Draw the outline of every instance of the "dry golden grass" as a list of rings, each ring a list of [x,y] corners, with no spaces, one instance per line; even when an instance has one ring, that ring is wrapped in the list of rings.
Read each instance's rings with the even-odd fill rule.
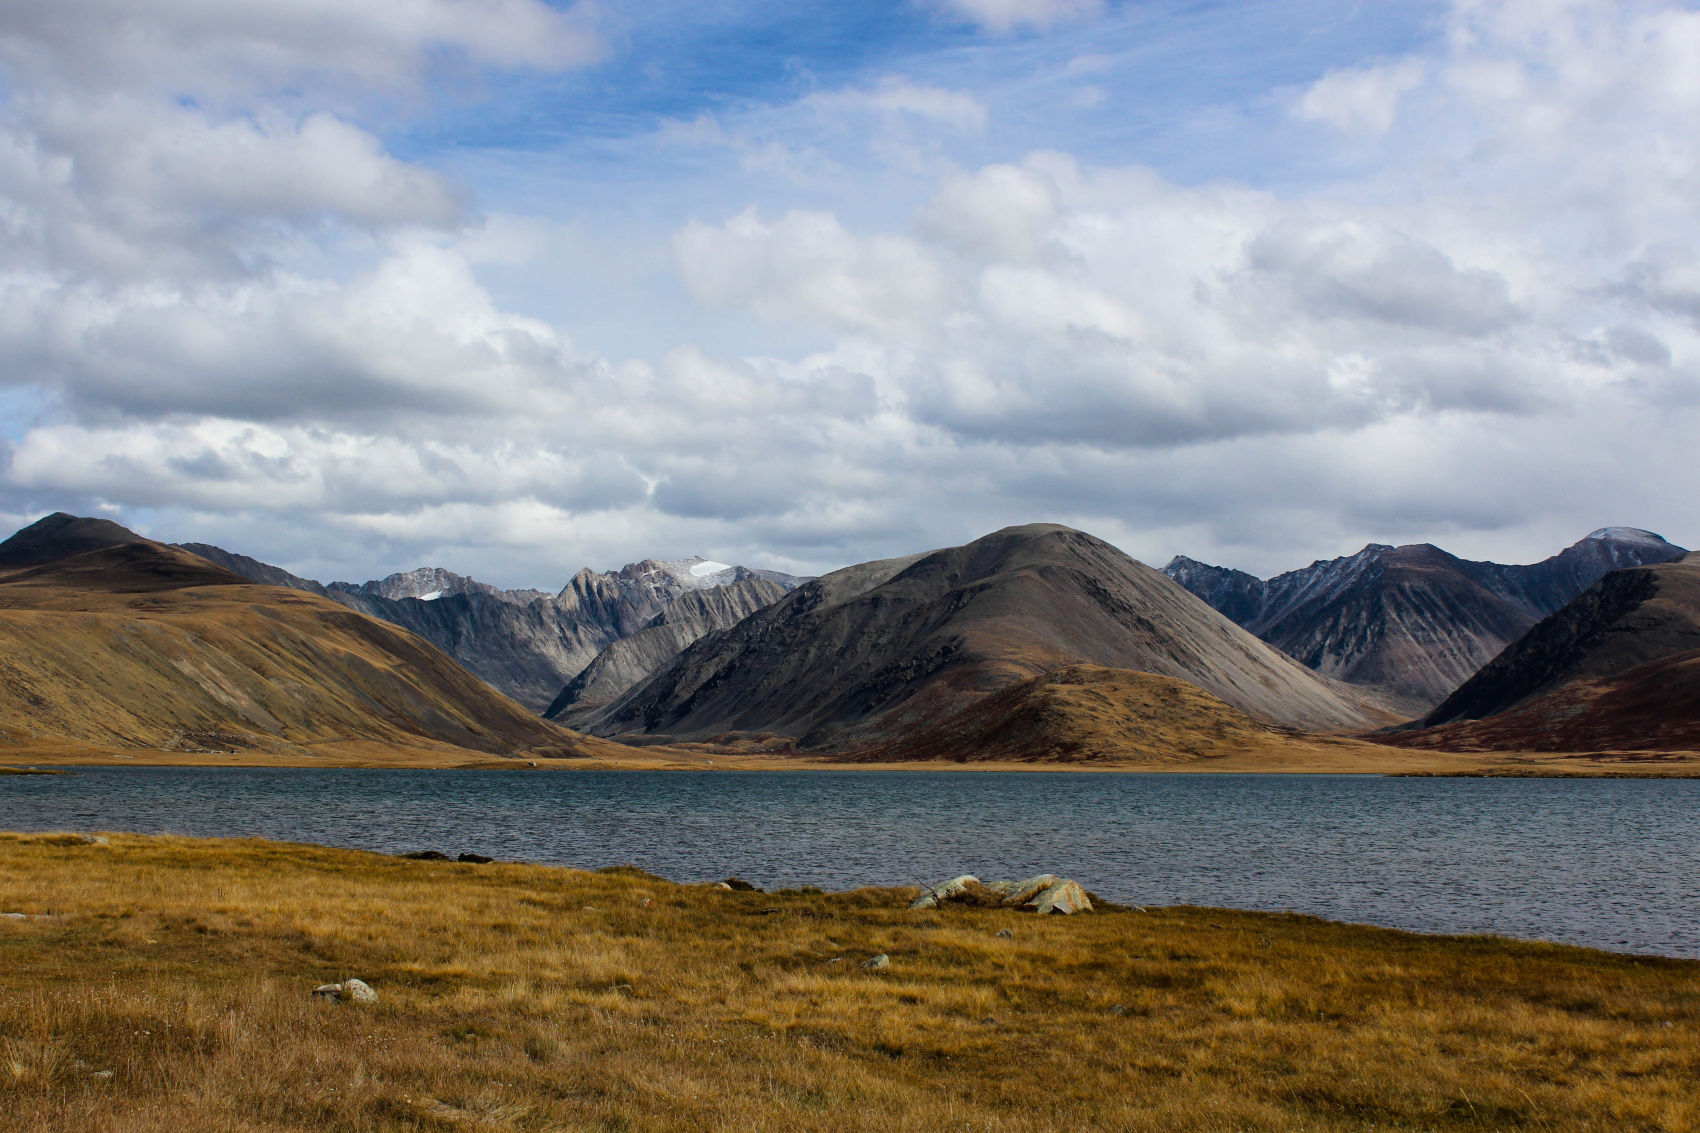
[[[1700,1126],[1700,965],[1482,938],[1430,938],[1291,917],[1181,908],[1044,920],[999,909],[906,913],[904,890],[753,895],[668,883],[636,873],[421,862],[304,846],[113,835],[103,846],[72,836],[0,836],[0,910],[53,916],[0,920],[0,1118],[7,1129],[192,1133],[199,1130],[1218,1130],[1499,1129],[1689,1130]],[[311,987],[354,975],[382,996],[371,1008],[312,1002]],[[892,956],[889,971],[865,973],[859,963],[879,951]]]

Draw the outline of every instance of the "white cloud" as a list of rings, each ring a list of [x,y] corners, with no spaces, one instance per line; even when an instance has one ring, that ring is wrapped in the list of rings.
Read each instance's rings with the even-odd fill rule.
[[[1270,571],[1379,540],[1438,539],[1465,553],[1535,557],[1606,522],[1648,524],[1683,542],[1700,539],[1700,494],[1683,441],[1700,427],[1700,66],[1700,18],[1674,9],[1535,2],[1460,5],[1431,51],[1327,74],[1292,104],[1293,113],[1351,131],[1350,147],[1279,112],[1264,145],[1346,157],[1269,191],[1245,182],[1178,183],[1151,169],[1049,151],[1008,159],[984,100],[973,90],[867,78],[754,115],[673,126],[673,154],[783,172],[731,206],[666,217],[661,249],[604,242],[622,269],[670,252],[680,299],[655,287],[653,348],[622,364],[578,348],[559,325],[515,313],[526,284],[591,286],[547,271],[547,218],[476,225],[477,189],[391,151],[346,88],[407,88],[448,54],[493,66],[563,66],[590,48],[582,30],[539,4],[352,6],[328,26],[268,4],[116,6],[64,9],[106,20],[84,46],[50,5],[0,17],[10,95],[0,115],[0,378],[42,404],[0,447],[0,516],[59,506],[147,508],[160,533],[219,540],[323,574],[371,574],[432,560],[507,582],[558,585],[577,565],[695,552],[804,570],[968,538],[1003,523],[1046,517],[1081,524],[1157,560],[1177,550]],[[894,175],[826,144],[853,135],[994,154],[963,168],[932,150]],[[801,347],[788,357],[728,357],[691,342],[705,324],[744,318]],[[1051,26],[1098,6],[986,3],[958,8],[994,33]],[[303,74],[322,77],[334,99],[283,91]],[[174,67],[204,98],[171,98]]]
[[[560,11],[539,0],[387,0],[383,3],[347,3],[342,0],[293,0],[285,5],[268,0],[57,0],[42,4],[9,4],[0,9],[0,55],[11,69],[36,77],[47,71],[82,89],[141,88],[219,94],[297,80],[308,75],[340,75],[364,85],[412,83],[431,65],[433,52],[450,51],[477,65],[555,69],[595,59],[602,47],[584,11]]]
[[[987,108],[981,100],[966,92],[910,82],[902,79],[888,78],[871,88],[852,88],[810,96],[804,101],[823,110],[843,112],[865,111],[910,116],[961,131],[978,132],[986,128],[988,115]]]
[[[1401,97],[1423,83],[1423,72],[1420,63],[1405,61],[1392,65],[1331,71],[1307,90],[1297,104],[1296,111],[1301,117],[1329,123],[1338,129],[1384,135],[1393,125]]]
[[[1018,29],[1029,28],[1043,31],[1059,25],[1091,17],[1104,11],[1108,0],[938,0],[945,10],[994,34],[1007,34]]]
[[[680,277],[699,302],[747,308],[765,319],[811,321],[839,331],[921,336],[945,303],[945,278],[927,251],[911,239],[898,235],[880,235],[864,239],[853,236],[833,215],[792,210],[771,223],[752,208],[718,226],[694,220],[676,235],[673,246]]]

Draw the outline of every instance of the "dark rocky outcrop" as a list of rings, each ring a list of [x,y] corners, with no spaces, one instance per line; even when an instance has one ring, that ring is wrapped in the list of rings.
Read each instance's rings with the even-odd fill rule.
[[[769,733],[796,738],[802,747],[830,751],[905,733],[1000,689],[1057,668],[1082,662],[1178,677],[1265,721],[1321,730],[1352,728],[1389,718],[1350,692],[1335,687],[1262,643],[1160,574],[1091,535],[1054,525],[1008,528],[965,546],[847,568],[815,580],[726,630],[709,634],[643,683],[583,719],[583,728],[609,736],[644,734],[703,739],[730,732]]]
[[[1669,561],[1685,553],[1655,534],[1629,528],[1603,528],[1547,560],[1525,566],[1463,560],[1427,543],[1397,547],[1374,543],[1352,556],[1320,562],[1267,580],[1178,556],[1164,569],[1167,575],[1250,631],[1321,674],[1381,691],[1416,715],[1431,708],[1540,619],[1558,609],[1606,573],[1617,568]]]

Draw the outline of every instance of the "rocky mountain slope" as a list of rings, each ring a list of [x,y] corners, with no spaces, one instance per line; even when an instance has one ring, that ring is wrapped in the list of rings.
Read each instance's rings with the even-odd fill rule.
[[[1362,727],[1388,717],[1255,639],[1160,574],[1089,534],[1042,524],[1005,529],[962,547],[848,568],[813,581],[728,629],[704,637],[647,680],[583,719],[584,728],[605,735],[660,735],[700,739],[727,732],[776,733],[815,749],[840,749],[922,728],[980,698],[1051,670],[1082,663],[1149,672],[1184,679],[1265,722],[1325,730]]]
[[[571,726],[573,721],[600,707],[652,674],[705,634],[730,627],[754,612],[783,598],[788,591],[778,583],[757,575],[722,585],[690,590],[673,601],[641,629],[608,645],[562,690],[543,715]]]
[[[359,584],[336,582],[324,586],[248,557],[205,544],[183,544],[186,548],[255,581],[316,592],[377,619],[404,627],[431,642],[494,687],[540,713],[551,706],[566,686],[609,645],[641,630],[681,596],[726,587],[742,587],[730,605],[747,605],[753,595],[783,593],[805,580],[788,575],[723,564],[700,558],[672,561],[643,560],[613,572],[580,571],[557,595],[535,590],[504,590],[440,568],[422,568]],[[648,643],[651,655],[666,637],[659,634]],[[605,668],[605,674],[630,670],[629,665]],[[744,585],[760,579],[760,587]]]
[[[47,740],[154,749],[296,751],[347,743],[463,749],[495,754],[591,754],[607,746],[547,723],[489,688],[420,638],[304,590],[258,585],[195,554],[147,540],[115,524],[55,514],[23,530],[0,546],[0,739],[15,744]]]
[[[1374,738],[1398,746],[1457,751],[1564,751],[1587,752],[1700,750],[1700,557],[1692,554],[1680,562],[1614,571],[1511,645],[1416,725]]]
[[[1497,716],[1571,684],[1616,679],[1649,665],[1658,665],[1700,650],[1700,554],[1676,562],[1612,572],[1507,648],[1420,722],[1426,727]]]
[[[1543,562],[1518,566],[1463,560],[1427,543],[1400,547],[1373,544],[1352,556],[1325,561],[1266,580],[1177,556],[1164,573],[1264,640],[1325,675],[1381,691],[1415,715],[1426,712],[1544,616],[1555,611],[1610,570],[1671,560],[1685,552],[1653,533],[1627,528],[1604,528]]]

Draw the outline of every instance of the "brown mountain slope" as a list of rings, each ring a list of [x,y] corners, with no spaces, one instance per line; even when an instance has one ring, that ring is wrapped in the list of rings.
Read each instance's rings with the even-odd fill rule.
[[[912,736],[846,754],[855,762],[896,762],[934,760],[961,762],[1133,763],[1179,763],[1250,754],[1299,755],[1312,753],[1322,740],[1263,724],[1184,680],[1140,672],[1077,664],[1041,675],[985,697]]]
[[[13,744],[56,739],[113,747],[283,751],[345,741],[415,747],[444,745],[486,753],[571,754],[607,746],[546,723],[493,691],[419,638],[307,592],[255,585],[195,555],[131,536],[55,560],[51,533],[29,528],[18,542],[39,565],[0,570],[0,736]],[[0,546],[0,561],[16,561],[25,555],[7,557],[11,541]]]
[[[1700,558],[1692,553],[1679,562],[1614,571],[1508,647],[1421,722],[1422,727],[1384,737],[1390,744],[1451,750],[1642,750],[1694,746],[1700,739],[1700,676],[1695,659],[1700,656]]]
[[[1042,673],[1079,663],[1152,672],[1189,681],[1248,713],[1272,722],[1321,730],[1352,728],[1390,719],[1264,644],[1157,572],[1090,535],[1059,526],[1041,524],[1005,529],[969,544],[907,559],[854,567],[817,579],[725,631],[708,635],[650,678],[580,724],[601,735],[643,734],[702,739],[729,732],[778,733],[821,751],[886,740],[927,725],[975,700]]]
[[[1606,752],[1629,751],[1700,751],[1700,649],[1661,658],[1609,678],[1576,680],[1507,711],[1478,720],[1469,720],[1378,738],[1397,746],[1447,751],[1527,751]]]
[[[1559,611],[1545,619],[1502,652],[1422,721],[1425,727],[1496,715],[1570,683],[1613,678],[1643,665],[1700,648],[1700,557],[1692,554],[1677,562],[1613,571]]]

